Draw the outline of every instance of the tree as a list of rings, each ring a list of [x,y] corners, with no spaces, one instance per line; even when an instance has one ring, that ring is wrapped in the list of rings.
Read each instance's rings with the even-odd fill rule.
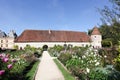
[[[108,0],[112,3],[112,7],[111,8],[107,6],[103,6],[105,7],[103,9],[99,9],[100,15],[101,13],[102,17],[101,19],[103,23],[100,27],[100,31],[102,35],[103,41],[105,39],[109,39],[112,43],[114,45],[118,44],[118,41],[120,41],[120,31],[119,33],[120,29],[120,0]]]
[[[19,46],[18,45],[14,45],[14,49],[17,49],[18,51]]]
[[[98,9],[100,13],[102,16],[102,18],[101,19],[104,24],[109,24],[107,23],[112,24],[115,22],[118,22],[119,24],[120,20],[120,0],[109,0],[112,4],[111,5],[112,7],[111,8],[107,6],[103,6],[105,7],[102,9]]]

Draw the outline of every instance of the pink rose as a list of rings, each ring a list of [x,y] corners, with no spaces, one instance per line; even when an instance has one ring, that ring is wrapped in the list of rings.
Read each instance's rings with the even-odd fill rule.
[[[8,62],[9,59],[5,57],[4,59],[3,57],[3,62]]]
[[[5,70],[0,70],[0,76],[4,74],[5,72]]]
[[[7,65],[8,69],[11,69],[12,68],[12,64],[8,64],[10,65]]]
[[[0,57],[2,57],[2,54],[0,54]]]

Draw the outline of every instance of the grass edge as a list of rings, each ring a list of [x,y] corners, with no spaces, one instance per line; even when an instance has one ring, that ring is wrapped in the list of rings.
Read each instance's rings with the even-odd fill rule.
[[[26,77],[29,77],[29,80],[34,80],[36,73],[38,69],[38,64],[39,66],[40,61],[36,61],[32,68],[26,75]]]
[[[59,59],[54,59],[54,61],[56,64],[58,68],[59,68],[63,75],[65,80],[75,80],[75,78],[64,68],[58,60]]]

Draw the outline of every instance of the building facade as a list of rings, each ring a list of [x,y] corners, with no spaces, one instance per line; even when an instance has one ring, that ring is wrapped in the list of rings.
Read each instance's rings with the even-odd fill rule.
[[[45,45],[49,47],[53,47],[55,45],[59,45],[64,46],[66,43],[66,45],[79,46],[83,47],[88,46],[92,46],[94,48],[100,48],[102,47],[101,43],[102,39],[102,37],[97,27],[94,27],[92,32],[91,35],[88,35],[88,34],[84,32],[70,31],[64,31],[48,30],[24,30],[21,35],[17,37],[17,35],[12,29],[6,36],[6,33],[1,31],[0,32],[0,48],[3,49],[14,49],[14,46],[17,45],[19,49],[25,49],[23,48],[27,46],[25,45],[30,45],[30,46],[38,48],[41,47],[41,48]]]
[[[55,45],[60,45],[62,46],[66,44],[66,45],[79,46],[83,47],[88,46],[92,46],[94,48],[99,48],[103,47],[101,45],[102,38],[100,33],[97,27],[94,27],[93,31],[90,37],[89,35],[88,35],[84,32],[68,31],[63,31],[47,30],[27,30],[23,31],[23,32],[15,41],[15,45],[18,45],[18,47],[24,49],[25,46],[28,45],[32,46],[33,47],[39,48],[40,47],[44,47],[42,46],[47,45],[49,47],[53,47]]]
[[[7,36],[6,33],[1,31],[0,29],[0,48],[3,49],[14,49],[15,41],[14,43],[16,36],[17,38],[17,35],[12,29],[8,34]]]
[[[92,40],[91,44],[93,48],[101,48],[102,47],[101,43],[102,39],[102,36],[97,27],[94,27],[94,28],[91,34],[91,42]]]

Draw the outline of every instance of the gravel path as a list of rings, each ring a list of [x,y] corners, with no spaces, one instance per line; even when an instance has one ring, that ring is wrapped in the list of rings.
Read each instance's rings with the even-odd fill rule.
[[[44,50],[43,55],[41,59],[41,61],[39,65],[38,70],[36,75],[35,80],[64,80],[64,78],[62,74],[55,63],[54,62],[52,58],[46,50],[45,52]]]

